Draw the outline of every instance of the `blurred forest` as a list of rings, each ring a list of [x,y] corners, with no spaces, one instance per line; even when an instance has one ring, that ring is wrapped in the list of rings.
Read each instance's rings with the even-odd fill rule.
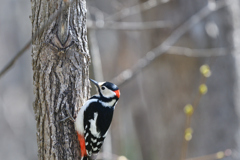
[[[218,159],[231,160],[240,159],[239,150],[240,141],[239,128],[240,104],[240,72],[239,68],[240,62],[239,52],[240,40],[240,0],[116,0],[87,0],[88,16],[88,36],[90,52],[92,56],[91,79],[111,81],[119,85],[121,92],[121,98],[116,108],[110,134],[105,147],[107,151],[119,156],[123,155],[130,160],[209,160]],[[29,48],[4,75],[0,77],[0,159],[9,160],[32,160],[37,159],[36,126],[32,105],[34,97],[33,90],[31,56],[31,49]],[[0,72],[15,55],[31,39],[31,2],[27,0],[1,0],[0,11]],[[205,64],[205,71],[200,72],[200,67]],[[116,159],[123,160],[123,156],[115,158]],[[200,84],[207,84],[202,86],[199,93]],[[211,66],[209,71],[207,65]],[[208,92],[204,94],[207,88]]]

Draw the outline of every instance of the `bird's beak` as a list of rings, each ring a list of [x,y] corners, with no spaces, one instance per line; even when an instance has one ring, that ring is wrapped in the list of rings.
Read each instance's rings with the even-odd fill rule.
[[[98,82],[92,79],[89,79],[91,82],[95,84],[98,89],[99,89],[99,87]]]

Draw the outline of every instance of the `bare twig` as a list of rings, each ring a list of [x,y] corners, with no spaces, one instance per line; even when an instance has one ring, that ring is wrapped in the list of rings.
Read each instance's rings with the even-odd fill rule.
[[[0,74],[0,78],[12,67],[21,55],[23,55],[23,54],[31,45],[31,39],[19,52],[15,55],[5,67],[1,70]]]
[[[162,44],[147,53],[146,56],[138,60],[138,62],[130,69],[125,70],[113,79],[114,80],[111,81],[120,86],[122,85],[137,75],[141,70],[145,68],[152,62],[161,55],[170,49],[172,45],[174,45],[180,37],[184,35],[187,31],[209,15],[214,11],[218,10],[228,5],[229,5],[228,1],[217,1],[215,7],[206,6],[203,8],[184,23],[175,30],[173,32]]]
[[[232,156],[232,151],[231,149],[227,149],[224,151],[220,151],[216,153],[202,156],[199,157],[189,158],[185,160],[213,160],[222,159],[226,157]]]
[[[107,17],[107,14],[99,9],[91,6],[89,8],[95,17],[96,21],[88,20],[87,26],[91,29],[104,29],[123,30],[141,30],[148,29],[163,28],[170,27],[173,25],[172,22],[166,21],[158,21],[140,22],[117,22],[113,20],[108,19],[106,22],[103,17]],[[151,4],[149,1],[144,3]],[[149,0],[152,1],[154,0]],[[146,6],[148,5],[143,5]]]
[[[172,25],[172,23],[167,21],[159,21],[141,22],[125,22],[101,21],[95,21],[97,22],[92,21],[88,21],[88,28],[95,29],[105,29],[122,30],[144,30],[149,29],[164,28],[171,27]]]
[[[138,4],[128,8],[125,8],[114,14],[113,14],[105,19],[105,20],[109,21],[118,20],[126,17],[132,15],[139,13],[143,11],[148,10],[162,3],[168,2],[169,1],[159,0],[149,0],[143,3],[139,4]]]
[[[181,149],[182,149],[181,153],[181,157],[180,160],[185,160],[187,156],[187,155],[189,140],[185,140],[187,139],[185,137],[186,133],[184,133],[183,137],[183,141]],[[200,99],[202,98],[203,94],[200,92],[199,91],[195,98],[193,102],[193,106],[192,104],[193,109],[192,109],[194,112],[199,105]],[[191,125],[192,119],[193,114],[187,114],[186,117],[185,125],[184,130],[184,132],[188,131],[187,130],[187,129],[191,129]],[[201,74],[200,83],[201,84],[205,84],[207,79],[207,77]]]
[[[185,47],[171,46],[171,47],[167,52],[167,54],[179,55],[183,56],[192,57],[208,57],[219,56],[223,56],[227,55],[227,51],[229,51],[225,48],[217,48],[201,49],[193,49]]]
[[[64,7],[60,9],[54,14],[50,18],[47,22],[47,23],[44,24],[36,34],[31,37],[33,38],[29,40],[25,46],[13,57],[1,71],[0,74],[0,78],[12,67],[22,54],[23,55],[26,51],[31,45],[32,40],[33,39],[34,40],[37,36],[41,35],[41,34],[44,30],[44,29],[50,25],[56,17],[60,15],[62,11],[68,7],[70,7],[70,5],[75,1],[73,0],[71,2],[67,3],[68,4]]]
[[[89,18],[92,13],[94,15],[92,16],[98,17],[99,14],[102,14],[104,18],[105,17],[109,16],[110,15],[105,12],[101,10],[100,9],[93,6],[87,6],[87,7],[89,11],[88,13],[89,15],[88,14]]]
[[[111,2],[111,6],[112,5],[114,9],[121,10],[123,8],[125,8],[124,5],[116,0],[112,0]]]

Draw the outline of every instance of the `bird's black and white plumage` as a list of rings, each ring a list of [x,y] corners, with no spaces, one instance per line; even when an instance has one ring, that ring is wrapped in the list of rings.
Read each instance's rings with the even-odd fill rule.
[[[75,128],[77,132],[79,141],[80,143],[82,160],[95,159],[101,147],[106,136],[111,123],[115,106],[120,96],[120,92],[118,88],[115,84],[108,82],[97,82],[91,79],[90,79],[96,86],[99,94],[94,95],[88,100],[86,102],[81,108],[77,115],[75,122]]]

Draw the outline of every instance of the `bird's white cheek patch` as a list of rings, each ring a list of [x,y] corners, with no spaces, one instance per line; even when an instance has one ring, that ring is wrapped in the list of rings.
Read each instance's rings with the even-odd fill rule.
[[[115,96],[115,92],[112,91],[108,89],[104,89],[106,90],[102,90],[102,93],[105,98],[113,98]]]
[[[98,139],[100,137],[100,133],[98,131],[97,133],[96,122],[98,115],[99,114],[95,112],[94,115],[94,119],[89,120],[90,124],[90,130],[93,136],[97,137]]]

